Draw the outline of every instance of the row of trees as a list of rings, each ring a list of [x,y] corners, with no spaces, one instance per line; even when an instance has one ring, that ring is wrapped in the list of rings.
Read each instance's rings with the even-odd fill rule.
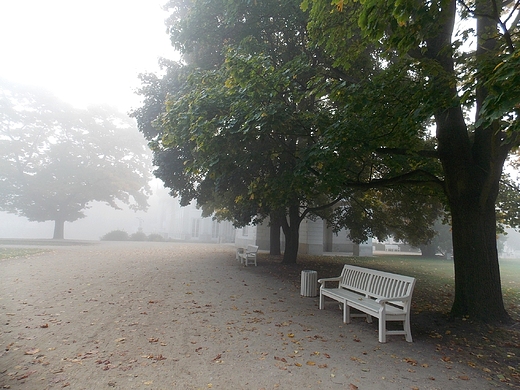
[[[92,107],[87,110],[75,109],[44,91],[15,84],[0,80],[0,210],[26,217],[31,221],[55,221],[54,239],[64,239],[64,222],[72,222],[85,216],[84,211],[97,201],[119,209],[124,203],[134,209],[146,209],[149,192],[148,183],[151,177],[151,161],[146,145],[129,117],[107,107]]]
[[[371,236],[382,238],[391,233],[417,244],[431,239],[433,222],[448,212],[452,223],[456,287],[453,315],[504,321],[508,319],[502,299],[496,242],[497,224],[496,207],[508,204],[497,202],[503,166],[510,152],[519,146],[519,101],[518,2],[442,0],[432,2],[371,0],[365,1],[331,0],[243,1],[171,1],[167,4],[172,13],[168,23],[172,44],[184,55],[181,63],[163,61],[164,75],[142,75],[143,106],[133,113],[154,152],[156,173],[184,204],[196,200],[206,213],[233,220],[237,226],[269,218],[275,234],[280,225],[287,239],[283,262],[296,262],[299,224],[305,217],[322,216],[337,228],[348,227],[353,241],[362,241]],[[457,19],[465,22],[455,31]]]

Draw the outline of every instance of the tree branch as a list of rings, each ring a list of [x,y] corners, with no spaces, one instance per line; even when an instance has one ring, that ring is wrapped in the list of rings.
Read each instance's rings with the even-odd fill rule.
[[[348,181],[344,183],[346,187],[362,189],[369,189],[374,188],[389,187],[402,184],[415,185],[425,185],[430,184],[436,186],[444,186],[444,181],[440,179],[435,175],[424,170],[419,169],[386,179],[376,179],[365,182],[358,182]]]
[[[425,157],[438,159],[439,155],[438,151],[434,150],[423,150],[413,151],[408,149],[402,148],[381,148],[376,150],[376,154],[377,153],[385,155],[394,154],[394,155],[415,156]]]

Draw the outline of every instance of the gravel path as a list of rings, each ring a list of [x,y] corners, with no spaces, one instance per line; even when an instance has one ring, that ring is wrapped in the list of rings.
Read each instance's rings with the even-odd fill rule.
[[[318,299],[299,296],[298,282],[272,276],[260,262],[258,267],[242,267],[237,263],[232,246],[173,243],[101,243],[85,246],[49,247],[46,253],[0,261],[0,346],[0,388],[17,389],[252,389],[473,389],[491,389],[500,387],[501,383],[488,381],[470,367],[443,361],[432,345],[419,342],[407,343],[402,336],[390,336],[386,344],[377,343],[377,326],[358,321],[344,326],[337,305],[329,302],[325,311],[318,311]]]

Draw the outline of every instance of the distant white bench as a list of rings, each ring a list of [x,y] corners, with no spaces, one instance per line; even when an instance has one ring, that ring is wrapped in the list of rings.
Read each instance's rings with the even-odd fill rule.
[[[387,335],[404,335],[407,342],[412,342],[410,322],[410,311],[412,295],[415,283],[415,278],[384,272],[348,265],[344,265],[341,276],[333,278],[324,278],[317,280],[321,284],[320,293],[319,309],[324,309],[324,297],[328,297],[343,303],[343,323],[350,323],[351,317],[364,316],[368,322],[372,322],[372,316],[379,318],[379,342],[384,343]],[[386,330],[386,321],[403,321],[403,330]],[[350,308],[354,308],[366,314],[350,314]],[[335,287],[326,287],[334,281]]]
[[[238,248],[236,256],[239,261],[246,266],[250,264],[255,264],[253,265],[257,266],[257,258],[258,246],[252,245],[248,245],[246,249],[242,248]]]
[[[400,251],[400,249],[399,245],[395,244],[385,244],[385,251]]]

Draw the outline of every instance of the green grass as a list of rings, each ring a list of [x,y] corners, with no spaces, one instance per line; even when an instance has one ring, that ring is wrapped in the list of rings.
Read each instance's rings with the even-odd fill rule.
[[[11,258],[20,257],[24,257],[45,252],[46,252],[46,250],[34,248],[12,248],[0,247],[0,260],[3,260]]]

